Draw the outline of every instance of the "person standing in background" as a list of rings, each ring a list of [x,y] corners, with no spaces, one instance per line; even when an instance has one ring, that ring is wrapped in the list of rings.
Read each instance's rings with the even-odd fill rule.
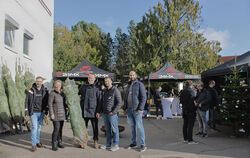
[[[203,81],[202,83],[201,81],[197,83],[197,88],[198,90],[197,95],[195,101],[195,105],[197,108],[197,118],[199,126],[199,132],[195,135],[202,135],[204,137],[208,137],[207,130],[207,124],[206,113],[209,108],[210,95],[204,87]]]
[[[183,111],[183,117],[184,121],[183,128],[183,132],[184,142],[186,142],[189,144],[199,144],[193,140],[193,129],[195,120],[196,112],[196,108],[194,102],[195,97],[195,93],[193,89],[193,82],[190,80],[188,80],[184,83],[186,84],[186,88],[184,89],[180,95],[180,101],[182,105]]]
[[[163,88],[159,86],[156,90],[154,96],[154,102],[156,106],[156,119],[160,119],[159,116],[159,109],[160,109],[162,117],[163,117],[163,112],[162,105],[161,101],[162,97],[160,93],[162,89]]]
[[[209,83],[209,88],[208,86],[207,90],[209,93],[211,97],[209,109],[209,119],[208,124],[212,129],[216,130],[215,119],[215,114],[216,108],[218,104],[218,93],[216,89],[214,88],[215,86],[215,81],[213,80],[212,79]]]

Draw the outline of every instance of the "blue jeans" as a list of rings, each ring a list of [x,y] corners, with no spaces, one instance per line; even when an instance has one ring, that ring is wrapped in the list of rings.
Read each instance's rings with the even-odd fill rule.
[[[31,114],[30,120],[31,119],[32,128],[31,133],[31,138],[32,146],[36,146],[37,143],[40,143],[40,136],[41,128],[43,123],[44,113],[42,112],[34,112],[32,116]]]
[[[138,112],[137,111],[130,108],[127,109],[127,114],[129,119],[129,123],[132,131],[132,144],[137,145],[137,126],[139,130],[140,140],[141,145],[142,145],[146,146],[145,141],[145,135],[142,119],[142,114],[138,114]]]
[[[107,114],[103,114],[102,116],[104,120],[104,124],[106,132],[106,145],[107,147],[111,147],[112,139],[112,135],[113,137],[113,144],[118,145],[119,145],[119,137],[118,120],[118,116],[117,114],[111,115]]]

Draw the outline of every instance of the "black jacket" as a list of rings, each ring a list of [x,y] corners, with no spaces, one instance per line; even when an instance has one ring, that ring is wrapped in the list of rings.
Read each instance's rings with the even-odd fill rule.
[[[36,85],[35,82],[32,86],[32,88],[28,90],[26,94],[25,107],[26,115],[32,116],[31,115],[33,114],[34,102],[36,98],[35,96],[36,92]],[[46,88],[42,85],[41,89],[42,91],[42,111],[45,111],[46,116],[48,113],[48,92]]]
[[[200,91],[198,91],[197,96],[196,95],[195,101],[198,105],[196,106],[199,108],[203,111],[207,111],[209,108],[209,103],[211,99],[210,95],[206,89],[204,88]],[[201,107],[199,107],[199,104],[201,104]]]
[[[122,103],[121,93],[120,92],[116,87],[112,86],[112,88],[110,90],[106,89],[105,88],[104,93],[102,101],[102,106],[99,107],[102,107],[98,109],[98,113],[102,112],[106,114],[111,113],[109,112],[113,112],[115,115],[121,107]]]
[[[96,117],[97,109],[100,103],[100,99],[101,99],[99,90],[94,84],[92,85],[82,85],[79,90],[79,93],[77,94],[81,95],[81,101],[80,101],[82,112],[82,117],[85,118],[94,118]]]
[[[208,87],[207,90],[210,95],[211,98],[209,103],[210,105],[210,107],[208,108],[212,109],[218,105],[218,93],[216,89],[214,88]]]
[[[180,96],[180,101],[182,105],[183,109],[183,114],[194,114],[196,112],[196,108],[194,102],[195,97],[195,93],[190,87],[186,87],[188,88],[184,89]]]
[[[157,90],[156,89],[154,96],[154,102],[156,105],[160,105],[161,103],[161,96],[159,91]]]

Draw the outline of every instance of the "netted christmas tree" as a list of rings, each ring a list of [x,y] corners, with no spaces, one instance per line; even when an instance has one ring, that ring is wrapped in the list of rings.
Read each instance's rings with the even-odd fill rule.
[[[22,128],[22,124],[24,120],[23,106],[21,109],[21,101],[19,93],[15,83],[12,79],[10,71],[6,65],[3,65],[2,68],[2,74],[5,91],[8,98],[8,102],[12,118],[15,125],[15,128],[18,133],[18,126],[16,125],[19,125],[21,131],[23,130]]]
[[[82,117],[82,111],[80,105],[80,100],[78,96],[78,87],[73,80],[71,80],[67,79],[64,86],[64,92],[66,96],[66,102],[69,110],[71,127],[72,127],[73,135],[74,136],[73,140],[75,144],[81,146],[79,147],[85,148],[86,145],[88,140],[88,136],[87,131],[84,120]]]
[[[218,115],[223,124],[229,125],[232,129],[233,130],[233,134],[237,136],[239,135],[243,135],[248,134],[249,136],[250,130],[249,131],[250,123],[250,100],[249,87],[246,82],[245,78],[241,77],[241,72],[243,72],[242,68],[237,69],[236,66],[232,69],[233,74],[231,75],[225,76],[225,85],[221,87],[221,104],[219,104],[219,115]]]

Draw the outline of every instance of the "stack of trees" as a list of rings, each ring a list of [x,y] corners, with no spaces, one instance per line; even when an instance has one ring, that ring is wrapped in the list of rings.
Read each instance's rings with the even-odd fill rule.
[[[25,119],[24,108],[25,110],[25,91],[31,87],[26,87],[25,84],[29,85],[28,83],[32,81],[34,84],[34,77],[32,80],[31,76],[35,76],[31,74],[33,73],[28,72],[24,73],[26,74],[25,76],[23,72],[20,65],[17,65],[16,68],[15,83],[13,80],[9,70],[7,66],[3,65],[1,68],[2,72],[0,80],[0,96],[1,100],[0,113],[0,121],[8,125],[10,129],[13,134],[19,131],[23,132],[23,126]],[[30,127],[29,124],[26,124],[28,129],[29,131]]]

